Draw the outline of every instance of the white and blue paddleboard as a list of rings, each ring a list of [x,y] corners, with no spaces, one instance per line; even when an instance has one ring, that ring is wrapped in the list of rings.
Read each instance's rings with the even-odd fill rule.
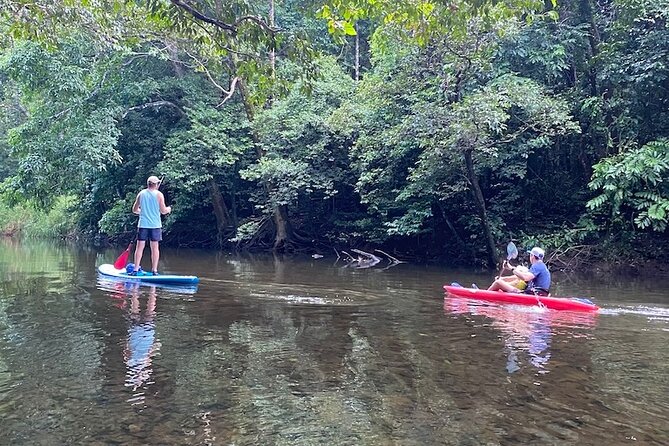
[[[135,281],[159,284],[182,285],[193,285],[198,283],[200,279],[196,276],[186,275],[178,275],[166,274],[154,275],[149,272],[141,272],[136,275],[129,275],[125,269],[117,269],[111,264],[103,264],[98,267],[98,273],[104,276],[113,277],[127,281]]]

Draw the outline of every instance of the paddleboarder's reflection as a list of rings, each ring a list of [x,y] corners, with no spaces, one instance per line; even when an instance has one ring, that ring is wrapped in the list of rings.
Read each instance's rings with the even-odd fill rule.
[[[446,298],[444,302],[444,309],[446,313],[480,315],[492,320],[491,326],[502,332],[505,349],[508,353],[506,368],[509,373],[513,373],[521,369],[521,363],[518,358],[519,352],[526,352],[529,356],[529,362],[538,369],[539,373],[548,373],[546,367],[551,357],[551,344],[552,338],[556,331],[561,330],[568,332],[578,328],[593,328],[596,323],[596,315],[592,313],[583,313],[542,309],[537,307],[519,307],[499,305],[487,305],[473,302],[467,299],[457,298]]]
[[[127,339],[123,354],[126,365],[126,373],[125,386],[132,389],[135,393],[129,401],[133,404],[141,404],[144,400],[144,390],[153,383],[151,379],[152,371],[152,359],[159,351],[161,344],[156,339],[155,331],[156,287],[141,288],[148,291],[148,297],[145,308],[142,312],[141,308],[139,283],[134,285],[130,292],[130,304],[128,317],[129,323]]]

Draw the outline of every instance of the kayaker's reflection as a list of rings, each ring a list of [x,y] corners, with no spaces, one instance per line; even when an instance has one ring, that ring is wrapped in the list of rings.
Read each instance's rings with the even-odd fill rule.
[[[494,321],[492,325],[501,328],[503,332],[506,332],[505,346],[508,351],[507,363],[506,368],[509,373],[513,373],[521,369],[517,356],[517,351],[527,351],[530,356],[529,360],[532,365],[539,369],[539,373],[547,373],[546,366],[551,356],[549,349],[552,335],[550,326],[539,315],[534,315],[527,322],[529,333],[522,331],[516,331],[513,325],[509,328],[505,323],[506,321]]]
[[[562,327],[568,327],[569,331],[578,327],[592,327],[595,323],[594,315],[587,313],[559,312],[531,307],[520,309],[501,306],[471,304],[467,299],[447,298],[444,303],[444,308],[447,313],[481,315],[492,320],[491,326],[502,332],[503,336],[505,349],[508,353],[506,367],[508,373],[514,373],[521,369],[521,362],[518,357],[519,353],[526,352],[529,356],[529,363],[538,369],[538,373],[548,373],[546,367],[551,357],[551,342],[554,331]]]
[[[152,359],[157,353],[161,345],[156,339],[155,332],[156,287],[143,287],[142,290],[148,290],[148,297],[145,308],[142,312],[140,298],[140,289],[139,284],[135,284],[130,293],[131,300],[128,317],[129,323],[127,339],[123,354],[126,365],[126,373],[125,386],[136,392],[129,401],[135,404],[141,404],[144,400],[144,389],[154,382],[151,380],[152,370]]]

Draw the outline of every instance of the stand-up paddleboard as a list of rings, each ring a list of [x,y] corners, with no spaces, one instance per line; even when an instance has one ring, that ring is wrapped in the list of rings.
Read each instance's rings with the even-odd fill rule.
[[[98,271],[102,276],[113,277],[127,281],[135,281],[159,284],[182,285],[193,285],[198,283],[200,279],[196,276],[164,274],[154,275],[149,272],[141,272],[136,275],[131,275],[127,273],[125,269],[116,269],[112,264],[103,264],[98,267]]]
[[[114,294],[128,294],[145,289],[155,288],[166,291],[178,294],[196,294],[198,290],[198,284],[173,284],[157,283],[142,281],[133,281],[99,274],[97,278],[97,289],[110,292]]]
[[[482,289],[465,288],[460,286],[452,286],[444,285],[444,289],[450,294],[454,296],[493,302],[508,303],[523,305],[540,306],[556,310],[579,311],[594,312],[599,310],[599,307],[587,299],[566,297],[551,297],[537,296],[532,294],[514,293],[498,291],[490,291]]]

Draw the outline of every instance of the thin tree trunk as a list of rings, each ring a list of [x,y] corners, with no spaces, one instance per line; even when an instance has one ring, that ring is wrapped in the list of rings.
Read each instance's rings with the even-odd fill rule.
[[[274,251],[286,249],[293,239],[293,232],[289,221],[287,205],[278,205],[273,211],[273,220],[275,227],[275,240],[273,246]],[[255,114],[255,110],[248,96],[248,91],[244,81],[240,79],[238,86],[249,122],[253,122]],[[260,141],[260,138],[256,131],[252,131],[252,137],[256,151],[256,155],[259,160],[265,156],[265,152]],[[271,193],[271,186],[264,182],[265,191],[269,196]]]
[[[487,244],[489,266],[493,266],[497,264],[496,254],[496,244],[493,236],[491,227],[487,216],[487,212],[484,199],[477,176],[474,169],[472,150],[471,149],[464,151],[467,178],[472,188],[475,200],[482,222],[484,229],[484,234]]]
[[[447,215],[445,210],[441,204],[437,203],[436,207],[440,212],[452,235],[461,249],[465,249],[471,252],[471,250],[458,233],[454,225],[450,219]]]
[[[276,56],[274,46],[275,41],[272,37],[272,47],[270,51],[269,57],[271,66],[271,74],[273,79],[275,78],[276,70]],[[269,0],[269,15],[268,20],[270,28],[274,28],[275,22],[275,5],[274,0]]]
[[[594,61],[598,54],[598,49],[600,42],[600,38],[595,19],[591,0],[580,0],[580,12],[585,20],[587,21],[589,28],[588,36],[590,57],[588,75],[590,87],[590,96],[598,96],[597,73]]]
[[[355,27],[356,32],[355,37],[355,80],[358,81],[360,80],[360,54],[359,41],[358,26],[356,22]]]
[[[179,61],[179,57],[177,49],[174,43],[169,41],[165,41],[165,45],[168,51],[169,56],[174,70],[175,76],[178,78],[182,78],[184,75],[184,69],[182,65]]]
[[[213,178],[208,181],[207,185],[209,192],[217,224],[217,239],[220,245],[223,243],[223,238],[225,230],[232,226],[229,212],[223,195],[214,177]],[[182,65],[179,62],[179,55],[176,46],[171,42],[165,42],[175,71],[176,78],[183,78],[184,72]],[[233,225],[236,227],[236,220]]]
[[[223,240],[223,235],[227,227],[230,227],[230,215],[226,204],[217,183],[213,178],[208,182],[208,186],[213,207],[217,223],[217,238],[220,244]]]
[[[288,210],[286,205],[279,205],[274,211],[273,217],[276,229],[273,251],[285,250],[292,239],[292,230],[288,216]],[[274,28],[275,24],[275,4],[274,0],[269,0],[269,15],[268,20],[270,28]],[[269,55],[271,67],[271,75],[274,80],[276,76],[276,55],[273,45]],[[269,98],[269,104],[271,105],[274,99],[272,94]]]

